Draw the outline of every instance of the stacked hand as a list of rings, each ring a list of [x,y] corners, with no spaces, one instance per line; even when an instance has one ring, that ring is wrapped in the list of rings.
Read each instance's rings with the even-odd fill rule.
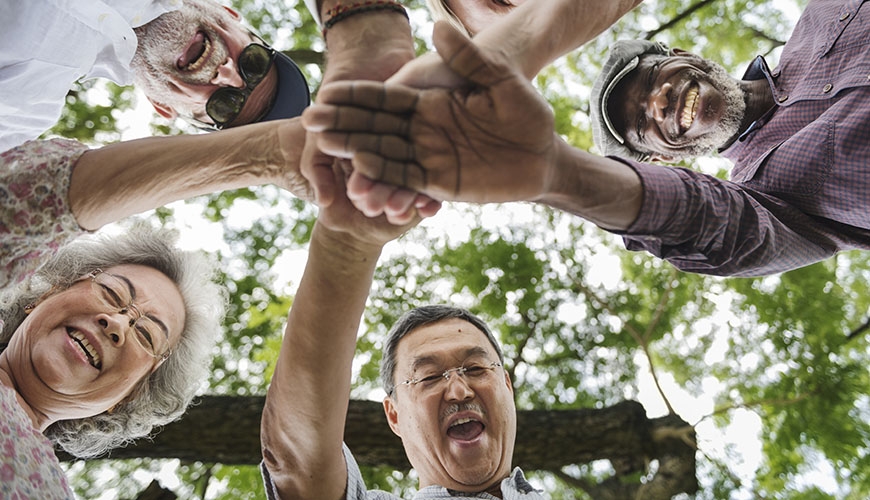
[[[348,180],[348,194],[358,208],[372,216],[390,209],[397,199],[407,197],[399,188],[407,188],[441,200],[471,201],[481,203],[538,199],[548,189],[556,156],[552,110],[523,76],[497,54],[486,53],[445,23],[437,23],[434,34],[435,45],[445,64],[468,84],[457,89],[437,88],[419,90],[397,84],[374,82],[337,82],[322,86],[317,103],[304,112],[303,124],[315,137],[319,150],[335,157],[352,159],[353,171]]]
[[[385,11],[350,17],[335,25],[326,33],[329,57],[322,83],[341,80],[366,80],[383,81],[414,57],[414,49],[409,26],[406,22],[398,20],[396,14]],[[316,202],[322,207],[330,206],[334,199],[335,187],[333,174],[334,158],[318,149],[309,136],[305,142],[301,166],[302,173],[308,180]],[[391,222],[403,224],[413,219],[419,210],[423,215],[433,215],[440,207],[440,203],[408,190],[403,190],[395,196],[398,208],[390,213]]]

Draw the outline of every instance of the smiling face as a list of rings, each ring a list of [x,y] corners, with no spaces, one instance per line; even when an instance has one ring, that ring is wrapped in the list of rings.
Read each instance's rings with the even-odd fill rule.
[[[443,0],[448,7],[471,34],[476,34],[505,14],[515,7],[525,2],[527,0]]]
[[[256,40],[241,24],[238,14],[209,0],[195,2],[185,1],[181,9],[167,13],[136,29],[138,44],[136,54],[131,65],[136,78],[136,85],[141,88],[159,113],[170,119],[179,115],[191,117],[205,123],[213,122],[205,112],[205,104],[214,91],[222,87],[244,88],[245,84],[238,69],[237,60],[244,48]],[[277,71],[273,65],[267,76],[253,90],[239,116],[231,125],[239,125],[252,122],[262,116],[274,97],[277,85]]]
[[[677,49],[673,56],[642,56],[637,67],[620,82],[609,99],[608,113],[615,126],[631,148],[641,152],[649,152],[659,159],[672,160],[710,154],[727,143],[739,132],[746,108],[745,97],[738,81],[730,77],[720,65]]]
[[[36,416],[38,427],[43,430],[52,422],[64,419],[83,418],[101,413],[127,397],[139,383],[158,366],[159,361],[146,351],[135,338],[134,326],[130,325],[131,316],[106,307],[105,303],[94,290],[90,278],[75,283],[67,289],[51,295],[39,302],[16,331],[7,348],[0,356],[0,367],[7,372],[18,393]],[[177,344],[184,326],[185,316],[183,298],[175,284],[166,276],[153,268],[139,265],[119,265],[104,270],[127,285],[136,307],[142,314],[165,326],[170,347]]]
[[[507,374],[502,367],[490,367],[500,359],[484,333],[467,321],[453,318],[426,325],[413,330],[400,341],[396,352],[396,368],[395,379],[398,383],[393,396],[385,399],[384,406],[390,426],[402,439],[407,456],[419,475],[421,488],[431,485],[438,485],[458,491],[477,492],[496,486],[509,475],[516,432],[516,414],[511,383]],[[477,373],[458,375],[455,367],[480,367]],[[431,375],[432,379],[414,384],[402,384],[406,379],[421,380]],[[439,375],[451,369],[448,381]]]

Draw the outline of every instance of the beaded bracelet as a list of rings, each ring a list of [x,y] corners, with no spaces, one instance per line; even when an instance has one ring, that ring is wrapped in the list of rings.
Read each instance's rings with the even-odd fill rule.
[[[327,30],[334,26],[337,23],[356,14],[382,10],[389,10],[403,14],[407,20],[409,18],[408,14],[403,5],[396,1],[392,0],[366,0],[368,1],[359,2],[348,5],[338,5],[327,10],[326,15],[327,19],[323,24],[322,34],[325,38]]]

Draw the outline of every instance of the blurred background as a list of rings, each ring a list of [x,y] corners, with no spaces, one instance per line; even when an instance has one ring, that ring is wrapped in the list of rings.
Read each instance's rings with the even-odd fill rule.
[[[625,251],[620,239],[578,218],[526,204],[476,206],[449,202],[439,214],[385,248],[359,338],[352,399],[371,403],[358,408],[376,419],[383,393],[376,380],[383,336],[395,319],[406,310],[425,303],[452,302],[471,309],[491,325],[505,347],[506,366],[514,381],[518,410],[536,415],[535,428],[520,428],[518,441],[590,423],[559,418],[586,414],[613,419],[613,414],[596,413],[630,400],[641,403],[644,425],[671,414],[695,433],[680,433],[685,444],[698,447],[688,464],[698,489],[684,487],[675,499],[865,499],[870,497],[870,381],[867,333],[870,304],[868,253],[850,252],[806,268],[761,279],[727,279],[685,274],[647,255]],[[133,458],[64,462],[75,490],[83,499],[154,498],[148,485],[183,499],[263,499],[258,463],[257,418],[277,355],[285,318],[301,274],[316,207],[268,186],[228,192],[173,204],[140,217],[179,230],[183,246],[212,253],[220,259],[232,302],[208,385],[202,388],[202,411],[185,419],[205,434],[182,433],[150,444],[148,453],[131,448],[117,454]],[[738,78],[752,57],[763,54],[774,67],[805,0],[648,0],[602,36],[543,70],[534,82],[555,109],[557,130],[575,146],[594,151],[588,117],[590,87],[613,40],[626,38],[656,39],[718,61]],[[554,499],[671,498],[642,487],[668,472],[659,434],[652,430],[620,437],[619,425],[588,446],[596,450],[618,441],[635,443],[630,466],[580,451],[584,444],[566,440],[548,452],[557,457],[532,470],[520,461],[534,485]],[[156,116],[140,92],[92,79],[71,90],[62,119],[48,135],[75,138],[95,147],[142,136],[197,132]],[[294,58],[306,73],[315,95],[322,70],[324,44],[316,25],[300,0],[225,0],[273,46]],[[404,465],[372,456],[364,470],[369,486],[411,495],[417,479]],[[421,0],[406,0],[419,53],[430,51],[432,22]],[[726,178],[729,162],[709,157],[686,166]],[[348,436],[348,443],[363,458],[368,452],[364,435]],[[237,439],[248,442],[250,450],[214,450]]]

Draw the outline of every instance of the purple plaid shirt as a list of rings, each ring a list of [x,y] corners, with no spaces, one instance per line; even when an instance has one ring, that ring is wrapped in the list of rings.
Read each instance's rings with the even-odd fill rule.
[[[762,58],[755,59],[743,79],[767,79],[778,105],[755,123],[722,155],[735,162],[729,182],[685,169],[658,166],[623,160],[639,173],[644,187],[644,201],[639,217],[623,236],[628,250],[645,250],[670,262],[681,270],[718,275],[752,276],[772,274],[808,265],[848,249],[870,249],[870,48],[870,6],[865,5],[866,0],[810,0],[783,52],[778,69],[771,72]]]

